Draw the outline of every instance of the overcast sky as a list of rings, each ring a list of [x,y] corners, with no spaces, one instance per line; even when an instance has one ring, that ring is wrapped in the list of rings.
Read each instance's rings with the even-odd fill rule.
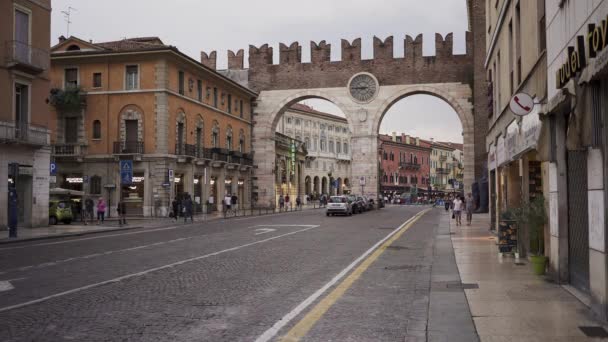
[[[56,44],[58,36],[67,34],[66,22],[62,13],[70,6],[75,8],[71,17],[70,34],[86,40],[105,41],[140,36],[158,36],[167,44],[176,46],[182,51],[198,60],[202,51],[218,50],[218,68],[225,68],[227,50],[245,49],[246,59],[249,43],[258,46],[267,43],[274,47],[275,62],[278,56],[278,46],[280,42],[288,44],[297,40],[303,47],[302,58],[305,63],[310,60],[309,44],[311,40],[318,41],[325,40],[332,45],[332,60],[340,60],[340,39],[362,38],[362,58],[373,58],[372,43],[374,34],[382,39],[393,34],[395,38],[395,57],[403,56],[403,40],[406,34],[414,36],[420,33],[424,34],[425,43],[423,47],[425,55],[434,55],[434,33],[438,32],[444,35],[450,32],[454,33],[455,53],[465,53],[465,32],[467,28],[466,0],[312,0],[304,1],[274,0],[239,0],[217,1],[185,0],[53,0],[52,27],[52,44]],[[399,101],[386,115],[381,128],[383,132],[400,131],[427,138],[432,136],[440,140],[462,141],[461,125],[455,112],[444,102],[429,96],[418,95]],[[332,111],[331,106],[316,101],[311,103],[318,109]]]

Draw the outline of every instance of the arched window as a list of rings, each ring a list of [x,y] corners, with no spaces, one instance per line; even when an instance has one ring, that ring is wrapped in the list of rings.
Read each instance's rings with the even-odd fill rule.
[[[383,176],[383,180],[385,183],[388,182],[388,177],[389,176],[385,175]]]
[[[341,146],[342,146],[340,142],[338,142],[340,141],[336,142],[336,152],[337,154],[341,154],[342,149]]]
[[[320,150],[322,151],[326,151],[326,148],[327,142],[325,138],[321,138],[320,143]]]
[[[330,153],[334,153],[334,142],[335,141],[331,140],[329,142],[329,151]]]
[[[100,120],[94,120],[93,125],[93,139],[101,139],[101,124]]]
[[[418,163],[417,158],[418,157],[414,156],[414,164],[417,164]]]
[[[219,123],[216,121],[214,121],[212,129],[212,147],[214,148],[218,148],[219,146],[219,133],[220,135]]]
[[[233,147],[232,126],[231,128],[230,124],[227,128],[226,133],[226,149],[229,151],[231,151]]]
[[[67,49],[67,51],[77,51],[81,50],[79,46],[74,44],[70,45]]]
[[[204,129],[204,125],[202,117],[199,114],[196,127],[196,135],[195,139],[196,145],[196,149],[197,157],[201,157],[202,156],[202,152],[204,145],[204,134],[203,136]]]
[[[390,177],[390,183],[394,183],[394,177],[392,174]]]

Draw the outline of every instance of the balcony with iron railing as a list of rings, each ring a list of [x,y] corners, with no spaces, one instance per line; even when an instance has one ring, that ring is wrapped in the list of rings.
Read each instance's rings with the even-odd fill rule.
[[[450,169],[446,168],[437,168],[436,171],[437,174],[448,174],[450,173]]]
[[[175,154],[179,156],[198,157],[197,148],[197,146],[192,144],[176,144],[175,149]]]
[[[144,154],[144,141],[116,141],[113,145],[113,154]]]
[[[419,170],[421,166],[420,164],[416,163],[404,162],[400,162],[399,165],[401,168],[413,170]]]
[[[12,143],[36,146],[41,146],[48,145],[49,141],[49,132],[47,128],[42,126],[31,125],[23,124],[15,125],[15,123],[7,122],[0,122],[0,143]]]
[[[49,50],[46,50],[34,47],[26,43],[14,40],[5,42],[5,64],[7,68],[13,68],[23,72],[35,75],[49,69],[50,61],[50,57]]]
[[[56,144],[52,146],[52,154],[56,157],[75,157],[84,156],[86,153],[86,145],[68,144]]]

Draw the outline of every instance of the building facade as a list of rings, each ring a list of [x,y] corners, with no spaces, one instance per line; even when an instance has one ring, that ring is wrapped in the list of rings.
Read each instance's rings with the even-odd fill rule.
[[[608,50],[606,42],[606,26],[608,14],[608,1],[576,0],[556,1],[547,1],[547,22],[548,100],[544,110],[541,138],[547,147],[543,152],[548,178],[549,233],[547,240],[551,274],[559,282],[568,283],[578,291],[578,295],[586,297],[593,311],[604,319],[608,318],[608,262],[606,251],[606,203],[608,194],[605,190],[608,179],[606,153],[608,149],[606,120],[608,116],[608,79],[607,74]]]
[[[85,196],[106,197],[111,215],[115,215],[116,204],[121,199],[127,201],[128,215],[167,216],[171,199],[187,193],[192,196],[197,211],[221,209],[221,199],[227,194],[236,194],[242,209],[251,206],[251,103],[256,94],[194,60],[155,37],[136,38],[102,43],[90,43],[71,36],[68,40],[60,36],[60,42],[52,48],[51,69],[54,136],[52,156],[57,165],[57,186],[84,191]],[[125,178],[118,166],[132,163],[132,179]]]
[[[450,182],[452,172],[453,174],[454,154],[455,148],[448,145],[431,140],[426,142],[430,145],[431,150],[430,155],[430,180],[433,190],[440,191],[452,190]]]
[[[381,178],[380,183],[380,193],[383,195],[399,195],[408,193],[415,194],[426,192],[431,183],[430,179],[431,149],[429,143],[416,137],[411,137],[408,135],[402,134],[398,136],[394,133],[391,136],[382,134],[379,135],[380,171]]]
[[[307,154],[303,172],[304,178],[304,202],[307,197],[315,199],[322,194],[330,195],[347,193],[351,191],[351,163],[350,144],[351,136],[347,120],[342,117],[314,110],[312,107],[299,103],[291,106],[280,119],[276,131],[298,141],[303,142],[307,150]]]
[[[14,189],[17,195],[18,213],[18,225],[28,227],[48,226],[50,142],[49,107],[45,101],[48,97],[50,88],[49,75],[49,41],[51,0],[30,1],[26,0],[12,0],[0,2],[0,42],[3,46],[0,50],[0,94],[2,94],[0,104],[0,179],[5,179],[0,184],[0,229],[4,229],[8,222],[8,212],[9,190]]]
[[[488,151],[488,183],[490,215],[493,229],[497,229],[501,215],[510,209],[526,206],[545,192],[543,186],[546,182],[538,141],[541,124],[540,119],[541,105],[534,105],[529,114],[524,116],[517,116],[511,110],[509,104],[514,94],[525,93],[532,97],[535,103],[542,103],[547,101],[547,65],[545,23],[545,0],[523,1],[503,1],[489,4],[486,11],[487,37],[486,35],[487,57],[485,62],[489,101],[488,112],[488,132],[486,140]],[[528,227],[520,227],[519,253],[525,256],[530,248],[530,235]]]
[[[275,199],[275,207],[280,209],[280,199],[282,197],[287,208],[295,208],[297,197],[305,204],[304,171],[304,166],[306,161],[307,151],[305,144],[301,141],[277,132],[275,135],[275,146],[276,156],[274,173],[276,178]]]

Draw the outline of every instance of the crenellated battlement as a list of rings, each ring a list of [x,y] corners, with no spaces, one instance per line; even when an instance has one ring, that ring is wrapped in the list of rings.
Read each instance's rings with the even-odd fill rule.
[[[414,37],[407,35],[404,39],[404,57],[394,57],[394,37],[390,36],[383,39],[374,35],[373,42],[373,58],[362,60],[362,38],[351,40],[341,39],[341,61],[331,61],[331,45],[324,41],[310,43],[310,62],[302,63],[302,47],[297,41],[290,44],[279,43],[278,63],[274,60],[273,48],[266,43],[258,47],[249,45],[249,85],[256,90],[272,88],[281,89],[283,83],[294,83],[293,76],[300,72],[305,72],[316,77],[311,79],[300,77],[297,81],[309,87],[316,79],[328,77],[330,81],[324,80],[324,84],[342,84],[352,76],[351,70],[364,70],[375,74],[381,82],[390,84],[392,79],[403,79],[403,76],[393,75],[399,73],[406,73],[413,79],[440,79],[446,74],[458,74],[460,80],[471,66],[473,45],[471,32],[467,32],[466,37],[467,53],[458,55],[453,54],[453,34],[435,34],[435,56],[423,56],[423,34]],[[228,70],[244,70],[244,50],[233,51],[228,50]],[[201,62],[211,68],[216,68],[216,51],[209,53],[201,52]]]

